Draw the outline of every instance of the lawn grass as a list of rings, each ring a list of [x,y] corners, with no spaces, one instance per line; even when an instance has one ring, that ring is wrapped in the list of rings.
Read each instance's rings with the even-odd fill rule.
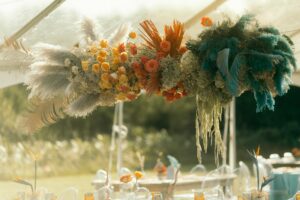
[[[40,187],[47,188],[49,192],[52,192],[57,195],[61,194],[64,190],[70,187],[74,187],[78,189],[79,191],[79,199],[84,199],[83,197],[84,193],[93,191],[93,186],[92,188],[91,182],[94,176],[94,174],[87,174],[89,175],[67,176],[66,176],[42,178],[38,180],[38,187]],[[3,200],[13,200],[16,195],[19,191],[28,191],[29,188],[18,184],[11,181],[0,181],[0,199]],[[32,182],[32,180],[29,181]]]

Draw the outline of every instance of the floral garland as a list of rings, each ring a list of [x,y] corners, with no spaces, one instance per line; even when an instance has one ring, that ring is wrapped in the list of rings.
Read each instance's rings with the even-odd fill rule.
[[[31,91],[29,96],[36,101],[35,112],[30,113],[36,122],[32,129],[39,128],[37,120],[43,124],[53,123],[65,114],[77,117],[85,116],[99,106],[111,106],[120,101],[133,101],[144,91],[148,94],[162,95],[167,101],[173,101],[186,96],[195,96],[197,105],[196,118],[196,124],[197,136],[202,139],[204,151],[207,149],[208,137],[214,135],[216,158],[223,153],[223,145],[219,125],[223,109],[231,100],[246,91],[252,91],[256,100],[258,113],[266,108],[274,110],[274,96],[285,94],[289,87],[291,74],[296,67],[296,63],[292,47],[293,43],[287,36],[280,34],[278,30],[273,27],[260,27],[253,17],[249,15],[244,15],[235,23],[228,19],[215,26],[211,19],[206,17],[202,19],[201,23],[208,28],[200,34],[198,39],[188,41],[186,47],[183,43],[184,31],[183,24],[175,20],[171,26],[165,26],[162,37],[153,22],[148,20],[141,23],[141,36],[144,41],[143,45],[137,45],[135,41],[137,34],[129,31],[124,25],[112,35],[109,40],[98,39],[93,31],[93,27],[91,21],[86,21],[83,25],[86,43],[83,47],[76,45],[73,49],[69,50],[56,46],[43,44],[36,55],[36,62],[31,65],[31,69],[28,73],[26,83]],[[197,144],[198,150],[202,149],[199,139]],[[197,158],[201,159],[199,153]]]

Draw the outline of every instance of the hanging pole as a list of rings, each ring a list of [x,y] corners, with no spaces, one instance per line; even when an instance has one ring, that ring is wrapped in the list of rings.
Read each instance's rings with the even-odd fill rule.
[[[229,121],[230,118],[229,113],[230,107],[228,104],[225,108],[224,119],[224,126],[223,137],[224,153],[222,162],[223,166],[227,165],[227,155],[228,151],[226,150],[228,150],[227,146],[228,142],[228,137]]]
[[[116,137],[117,127],[118,129],[117,124],[117,118],[118,114],[119,110],[118,112],[119,106],[117,105],[119,104],[115,105],[114,116],[112,129],[111,142],[111,143],[109,151],[109,156],[108,173],[111,174],[112,174],[113,156],[114,151],[115,149]]]
[[[210,4],[199,12],[184,23],[184,27],[187,29],[188,29],[198,22],[198,20],[205,16],[206,15],[207,15],[216,9],[224,3],[227,1],[225,0],[216,0]]]
[[[230,104],[230,115],[229,122],[230,120],[229,129],[230,134],[229,151],[229,164],[231,168],[231,169],[235,169],[236,165],[236,118],[235,99],[234,97],[232,101]]]
[[[3,47],[7,46],[9,46],[12,44],[16,41],[23,35],[33,27],[36,25],[47,16],[63,3],[66,0],[54,0],[52,3],[43,10],[36,16],[32,19],[19,30],[12,35],[8,38],[6,40],[3,44],[0,45],[0,51]]]

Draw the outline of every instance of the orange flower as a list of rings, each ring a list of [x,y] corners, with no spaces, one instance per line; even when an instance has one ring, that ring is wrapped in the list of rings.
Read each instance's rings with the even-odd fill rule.
[[[119,54],[119,49],[115,47],[111,49],[113,50],[112,51],[114,56],[118,56]]]
[[[109,63],[107,62],[103,62],[101,65],[101,69],[104,71],[109,71],[110,67]]]
[[[99,87],[102,89],[111,89],[112,88],[112,84],[109,82],[99,82]]]
[[[98,64],[93,64],[92,67],[92,71],[95,73],[99,73],[100,69],[100,65]]]
[[[168,53],[170,51],[171,47],[171,43],[168,41],[164,40],[160,43],[160,47],[162,51]]]
[[[122,62],[126,62],[128,59],[128,54],[126,52],[122,52],[120,55],[120,59]]]
[[[106,59],[106,57],[103,57],[99,55],[97,57],[97,61],[100,63],[104,62]]]
[[[136,99],[137,95],[132,92],[131,92],[127,94],[127,98],[130,100],[132,100]]]
[[[140,171],[135,171],[135,173],[134,174],[137,180],[142,178],[143,177],[143,173]]]
[[[121,43],[118,48],[119,53],[124,52],[125,52],[126,48],[124,43]]]
[[[202,17],[201,20],[201,25],[205,27],[209,27],[213,25],[213,21],[208,17]]]
[[[101,40],[100,43],[100,47],[105,48],[109,47],[108,46],[108,41],[106,40]]]
[[[118,58],[114,58],[113,60],[113,64],[119,64],[120,63],[120,59]]]
[[[140,67],[140,63],[138,62],[133,62],[132,65],[131,65],[134,71],[137,71],[141,69]]]
[[[120,177],[120,181],[123,183],[130,183],[128,182],[132,181],[132,176],[129,174],[125,174],[127,175],[124,175]]]
[[[130,52],[132,55],[136,55],[137,53],[137,46],[135,44],[131,44],[130,47]]]
[[[152,59],[148,61],[145,65],[145,67],[146,71],[150,73],[157,72],[158,68],[158,64],[157,60]]]
[[[184,46],[182,46],[181,48],[180,46],[179,52],[180,54],[184,54],[187,50],[188,49]]]
[[[107,51],[103,50],[100,50],[99,55],[99,56],[104,57],[108,56],[107,55]]]
[[[145,63],[149,61],[149,58],[146,56],[141,56],[141,61],[143,64],[147,64]]]
[[[130,31],[129,36],[131,39],[135,39],[137,36],[136,32],[131,32]]]

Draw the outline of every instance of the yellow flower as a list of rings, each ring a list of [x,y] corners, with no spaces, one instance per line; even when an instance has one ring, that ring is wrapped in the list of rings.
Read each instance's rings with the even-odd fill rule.
[[[118,56],[119,55],[119,51],[118,48],[114,47],[113,49],[112,47],[112,51],[114,56]]]
[[[109,82],[101,82],[100,80],[99,85],[101,89],[111,89],[112,88],[112,84]]]
[[[100,69],[100,65],[98,64],[93,64],[92,67],[93,72],[98,73],[99,73]]]
[[[122,182],[127,183],[131,181],[132,180],[132,176],[130,175],[125,175],[121,177],[120,180]],[[118,100],[123,101],[127,99],[127,96],[123,93],[121,93],[117,95],[116,98]]]
[[[128,59],[128,54],[126,52],[122,52],[120,55],[120,59],[122,62],[126,62]]]
[[[119,77],[119,82],[122,83],[127,83],[128,82],[128,78],[125,74],[121,74]]]
[[[131,39],[135,39],[137,36],[136,32],[131,32],[130,31],[129,36]]]
[[[126,74],[126,68],[124,66],[120,66],[118,69],[118,73],[121,74]]]
[[[135,171],[135,173],[134,174],[137,180],[142,178],[143,177],[143,173],[140,171]]]
[[[103,48],[107,48],[108,46],[108,41],[106,40],[101,40],[100,42],[100,46]]]
[[[96,54],[98,50],[96,46],[91,46],[90,48],[90,52],[93,56],[94,55]]]
[[[89,61],[81,61],[82,69],[84,71],[88,71],[89,67]]]
[[[110,67],[110,64],[107,62],[103,62],[101,65],[101,69],[104,71],[109,71]]]
[[[103,50],[100,50],[99,55],[99,56],[104,57],[108,56],[107,55],[107,51]]]
[[[119,64],[120,63],[120,59],[118,58],[114,58],[113,63],[114,64]]]
[[[106,59],[106,57],[103,57],[99,55],[97,57],[97,61],[100,63],[104,62]]]
[[[110,74],[108,73],[102,73],[101,76],[101,80],[104,82],[109,82],[109,80]]]
[[[102,71],[107,72],[109,72],[110,67],[108,62],[103,62],[101,65],[101,67]]]

